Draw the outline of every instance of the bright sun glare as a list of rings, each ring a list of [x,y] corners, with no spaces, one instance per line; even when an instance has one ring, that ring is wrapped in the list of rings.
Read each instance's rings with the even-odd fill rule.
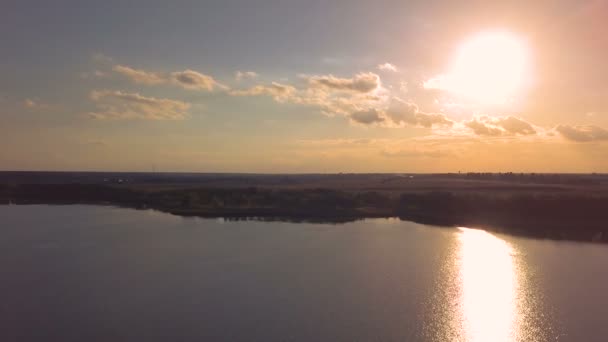
[[[441,80],[443,88],[470,101],[481,104],[502,104],[508,102],[522,92],[527,84],[530,72],[529,67],[530,59],[528,50],[523,40],[511,33],[500,31],[492,31],[479,34],[464,42],[456,53],[448,74]]]

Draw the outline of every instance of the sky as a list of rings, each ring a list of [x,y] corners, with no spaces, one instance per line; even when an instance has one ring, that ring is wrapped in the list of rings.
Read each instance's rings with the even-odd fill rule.
[[[0,3],[0,170],[42,170],[293,173],[364,172],[608,172],[608,30],[608,0],[473,1],[251,0],[193,1],[49,1],[7,0]]]

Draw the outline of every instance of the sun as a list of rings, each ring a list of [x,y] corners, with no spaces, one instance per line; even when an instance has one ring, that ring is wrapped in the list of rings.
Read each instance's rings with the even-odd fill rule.
[[[480,104],[503,104],[513,100],[524,91],[529,84],[530,72],[530,56],[527,46],[523,40],[514,34],[504,31],[488,31],[475,35],[463,43],[457,51],[447,74],[441,78],[441,88],[470,101]]]

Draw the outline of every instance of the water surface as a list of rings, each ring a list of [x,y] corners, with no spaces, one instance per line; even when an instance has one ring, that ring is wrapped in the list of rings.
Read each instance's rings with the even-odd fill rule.
[[[0,206],[0,340],[7,341],[454,341],[605,341],[608,334],[608,246],[526,239],[487,233],[481,230],[431,227],[393,219],[374,219],[339,225],[244,221],[235,222],[179,217],[157,212],[90,206]]]

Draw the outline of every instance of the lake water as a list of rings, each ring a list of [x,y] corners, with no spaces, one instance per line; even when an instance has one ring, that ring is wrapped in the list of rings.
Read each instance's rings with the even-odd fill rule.
[[[229,222],[222,220],[183,218],[157,212],[92,206],[0,206],[0,341],[510,341],[608,341],[608,246],[525,239],[487,233],[480,230],[432,227],[391,219],[374,219],[339,225],[249,221]]]

